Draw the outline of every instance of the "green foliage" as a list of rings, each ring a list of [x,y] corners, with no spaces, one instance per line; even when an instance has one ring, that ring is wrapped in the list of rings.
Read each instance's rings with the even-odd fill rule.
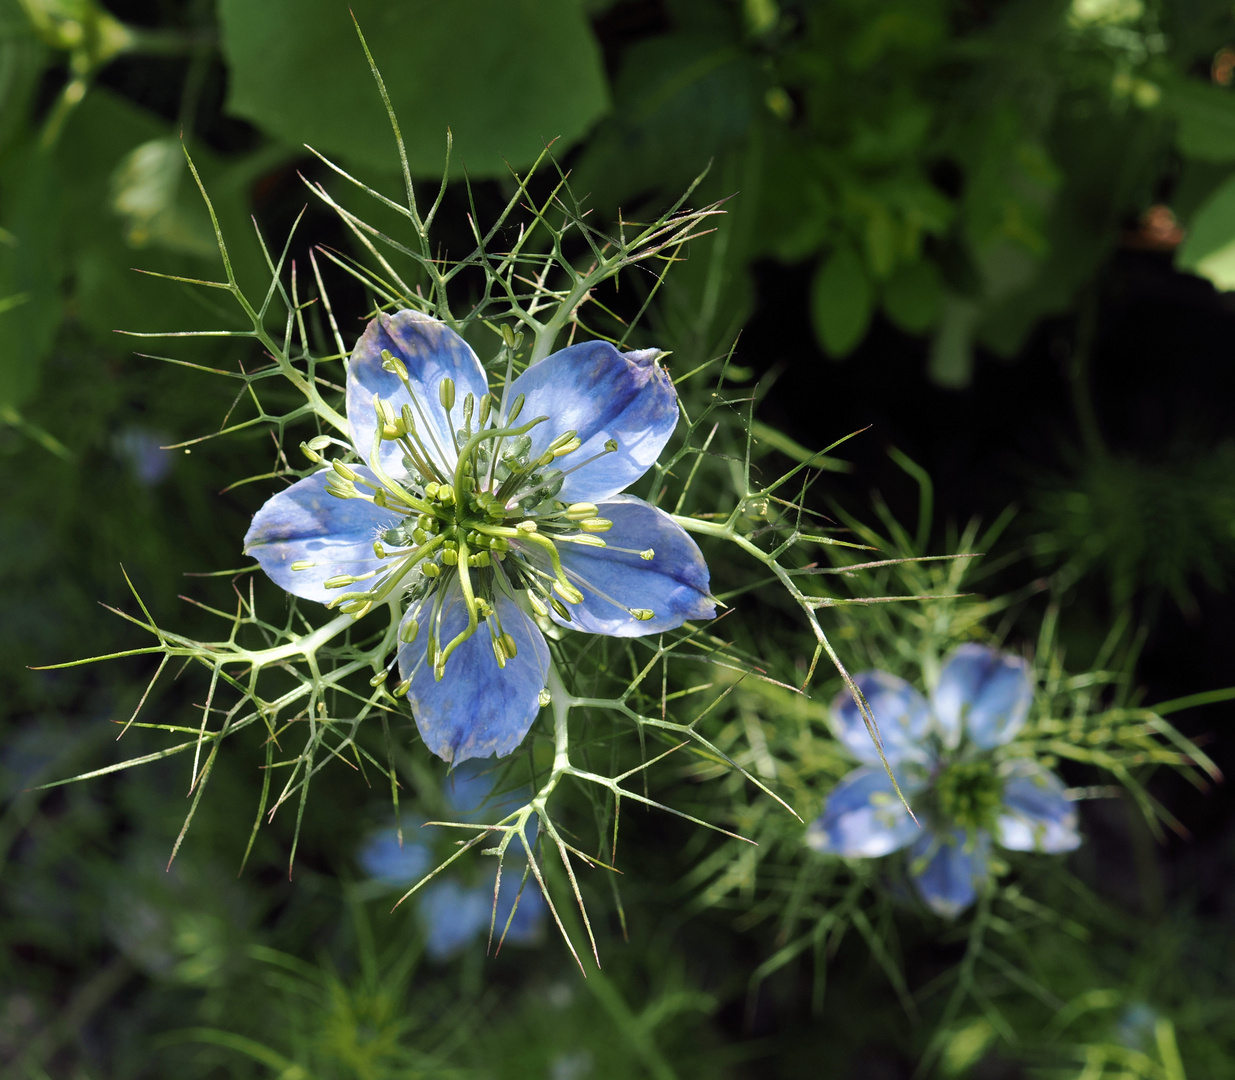
[[[415,177],[439,177],[444,169],[443,133],[449,128],[456,133],[455,171],[464,165],[472,178],[506,175],[503,159],[516,169],[532,164],[547,143],[560,138],[559,152],[575,141],[608,109],[608,95],[599,53],[576,0],[514,0],[496,6],[483,0],[457,0],[446,6],[426,0],[346,2],[339,0],[272,0],[261,4],[224,0],[219,7],[223,49],[232,74],[227,107],[272,134],[372,168],[389,168],[386,132],[373,85],[351,48],[351,18],[365,31],[386,74],[391,100],[402,119],[411,171]]]

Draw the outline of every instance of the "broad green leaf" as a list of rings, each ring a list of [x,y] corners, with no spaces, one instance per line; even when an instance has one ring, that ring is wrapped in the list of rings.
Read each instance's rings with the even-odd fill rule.
[[[1189,224],[1186,238],[1176,254],[1176,266],[1208,279],[1218,288],[1225,290],[1235,289],[1235,176],[1216,189],[1199,208]]]
[[[526,167],[553,138],[558,154],[583,135],[608,108],[608,94],[598,46],[577,0],[276,0],[219,0],[224,54],[230,68],[228,109],[292,144],[307,143],[321,152],[386,170],[397,159],[389,122],[348,13],[351,7],[382,73],[402,130],[413,175],[439,178],[444,165],[447,128],[455,135],[452,169],[477,177],[506,176],[506,163]]]
[[[1177,119],[1176,144],[1181,153],[1193,159],[1218,162],[1235,161],[1235,91],[1197,82],[1181,82],[1168,85],[1164,99],[1164,106]]]
[[[835,357],[843,357],[852,351],[865,336],[872,315],[873,289],[862,260],[852,246],[845,244],[836,249],[821,265],[812,285],[811,313],[816,335],[826,352]]]
[[[936,264],[928,259],[914,263],[901,265],[885,283],[883,295],[883,309],[892,322],[908,333],[921,334],[933,327],[939,318],[943,294],[941,280]]]

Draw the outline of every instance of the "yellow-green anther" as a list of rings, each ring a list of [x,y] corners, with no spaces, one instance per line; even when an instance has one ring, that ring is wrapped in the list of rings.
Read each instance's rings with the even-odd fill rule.
[[[504,652],[503,646],[499,638],[492,638],[491,644],[497,664],[501,670],[506,666],[507,658]]]
[[[461,542],[455,558],[459,562],[457,579],[464,606],[468,615],[467,625],[443,648],[434,665],[434,676],[438,681],[443,677],[446,663],[456,648],[473,635],[478,627],[479,614],[470,574],[467,567],[467,557],[469,553],[466,542]]]
[[[472,419],[475,408],[475,396],[470,392],[465,395],[463,403],[464,424],[465,428],[470,429]]]
[[[546,617],[548,614],[548,608],[538,595],[529,590],[526,594],[528,601],[534,612],[541,617]]]
[[[345,587],[355,583],[356,579],[351,575],[343,574],[345,575],[337,575],[327,578],[323,583],[323,587],[327,589],[335,589]]]
[[[290,568],[293,572],[311,569],[316,564],[311,560],[299,560],[292,563]]]
[[[604,540],[597,536],[584,533],[573,535],[557,538],[563,542],[568,542],[579,545],[603,548],[608,546]]]
[[[381,488],[375,490],[373,497],[373,501],[376,506],[384,508],[388,506],[387,497],[385,490]]]
[[[379,671],[369,680],[369,684],[375,688],[385,682],[388,676],[387,671]]]
[[[583,595],[577,588],[567,581],[559,580],[554,580],[553,589],[565,601],[572,604],[577,604],[581,603],[583,599]]]
[[[405,696],[410,689],[411,679],[405,679],[396,685],[393,691],[393,696],[397,698]]]
[[[555,597],[549,596],[549,604],[553,609],[565,622],[571,622],[571,616],[568,609]]]
[[[382,438],[388,441],[394,441],[399,439],[404,433],[398,424],[383,424],[381,427]]]
[[[443,408],[449,413],[452,409],[455,402],[455,386],[454,382],[451,378],[447,377],[442,379],[439,385],[439,400]]]
[[[515,527],[519,532],[526,534],[533,534],[537,533],[538,529],[537,523],[533,520],[528,519],[518,523]]]
[[[494,553],[498,554],[507,552],[509,549],[509,540],[503,537],[497,537],[491,539],[489,543],[489,549]]]
[[[410,405],[405,403],[401,408],[400,418],[406,431],[410,434],[415,435],[415,425],[413,413]]]
[[[383,369],[396,375],[402,382],[407,382],[408,378],[408,373],[406,367],[401,360],[393,355],[389,350],[384,349],[381,351],[382,365]]]
[[[435,562],[426,562],[423,567],[423,574],[431,579],[436,579],[441,573],[440,567]]]
[[[564,516],[568,519],[574,521],[578,521],[593,517],[598,514],[598,508],[595,504],[582,502],[569,505],[564,512]]]
[[[616,452],[618,449],[618,442],[614,439],[610,439],[605,442],[604,447],[607,452]]]
[[[426,659],[431,667],[435,666],[437,651],[436,641],[434,636],[431,632],[426,641]]]
[[[562,445],[553,449],[553,453],[554,457],[561,457],[573,452],[581,447],[582,442],[577,436],[572,438]]]
[[[439,488],[437,499],[444,505],[452,505],[455,501],[455,493],[453,488],[444,485]]]
[[[477,597],[476,601],[478,616],[483,619],[488,618],[492,615],[494,610],[491,604],[484,597]]]
[[[429,533],[423,528],[418,527],[413,530],[412,537],[413,541],[418,545],[425,543],[429,536]]]
[[[300,448],[305,457],[313,464],[319,463],[323,460],[320,454],[319,454],[306,443],[302,442]]]
[[[400,629],[399,636],[399,640],[405,644],[412,644],[418,635],[419,629],[419,624],[417,620],[413,619],[407,619]]]
[[[320,435],[314,437],[307,442],[308,449],[319,452],[327,448],[331,443],[331,438],[326,435]]]
[[[548,444],[547,449],[551,451],[557,451],[571,442],[576,440],[577,433],[574,429],[561,433]]]
[[[518,394],[515,398],[505,419],[505,423],[508,425],[514,422],[518,417],[524,407],[525,399],[525,394]]]
[[[654,616],[654,612],[649,609],[630,609],[630,613],[632,617],[639,621],[650,621]]]
[[[353,482],[333,477],[326,482],[325,489],[327,493],[335,497],[345,499],[358,496]]]
[[[514,659],[517,655],[517,645],[513,637],[508,632],[504,632],[498,637],[508,658]]]
[[[516,339],[516,334],[508,324],[502,324],[500,328],[500,332],[504,343],[507,348],[513,350],[517,348]]]
[[[610,530],[613,524],[611,520],[597,517],[593,517],[579,522],[580,529],[589,533],[602,532]]]
[[[487,425],[492,409],[493,403],[493,399],[491,395],[485,393],[480,400],[478,423],[482,428]]]
[[[447,566],[456,566],[459,561],[459,555],[457,550],[447,548],[442,553],[441,559],[443,564]]]
[[[644,561],[651,561],[654,557],[655,554],[654,549],[651,548],[640,551],[640,558]]]
[[[359,620],[371,610],[373,605],[371,601],[354,600],[340,606],[340,608],[344,613],[352,615],[355,620]]]
[[[373,549],[375,557],[379,559],[383,559],[386,558],[386,554],[385,549],[380,540],[375,540],[373,543]]]
[[[427,498],[432,499],[436,498],[441,485],[435,482],[428,482],[424,488],[424,492]],[[421,525],[425,524],[422,520]],[[422,514],[422,518],[426,516]]]
[[[490,565],[490,557],[488,551],[482,550],[468,557],[468,565],[474,567],[486,567]]]
[[[555,458],[555,453],[551,450],[546,450],[534,463],[536,467],[544,467],[552,463]]]
[[[353,482],[358,478],[358,474],[347,466],[337,460],[331,462],[331,466],[338,475],[349,481]]]
[[[396,425],[396,418],[391,401],[381,398],[375,394],[373,401],[376,416],[379,424],[392,427]]]

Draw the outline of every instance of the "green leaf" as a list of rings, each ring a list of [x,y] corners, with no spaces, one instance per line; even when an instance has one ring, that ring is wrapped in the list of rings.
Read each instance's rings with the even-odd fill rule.
[[[928,374],[935,383],[946,388],[959,389],[968,386],[972,378],[974,331],[981,314],[981,308],[973,300],[949,294],[944,300],[940,325],[932,345],[928,366]]]
[[[1231,177],[1207,198],[1198,209],[1189,226],[1186,238],[1176,253],[1176,267],[1209,279],[1217,288],[1225,290],[1235,289],[1235,177]]]
[[[389,170],[396,152],[388,121],[349,16],[350,5],[381,70],[402,129],[413,174],[439,178],[444,166],[447,127],[456,137],[451,167],[475,177],[506,176],[505,160],[517,168],[531,163],[546,144],[559,136],[558,153],[582,136],[608,108],[608,94],[598,47],[577,0],[403,0],[219,0],[223,50],[230,69],[228,109],[291,143],[307,142],[322,153]]]
[[[64,269],[60,243],[61,221],[61,187],[49,156],[28,145],[21,153],[9,154],[0,173],[0,188],[5,195],[0,214],[4,232],[0,234],[0,409],[15,409],[31,398],[37,389],[40,366],[53,345],[62,307],[61,285]]]
[[[852,246],[846,244],[839,247],[822,263],[812,286],[811,313],[816,334],[825,351],[835,357],[843,357],[852,351],[865,336],[871,318],[874,298],[872,286],[862,260]]]
[[[943,294],[941,280],[936,264],[930,261],[921,261],[900,266],[884,285],[883,309],[893,323],[906,332],[914,334],[924,333],[936,324],[939,318]]]
[[[1163,105],[1177,119],[1176,144],[1181,153],[1193,159],[1216,162],[1235,161],[1235,92],[1199,82],[1180,82],[1168,86]]]

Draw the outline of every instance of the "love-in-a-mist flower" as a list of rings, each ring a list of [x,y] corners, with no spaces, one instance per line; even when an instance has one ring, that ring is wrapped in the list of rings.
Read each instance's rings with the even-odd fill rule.
[[[652,349],[623,353],[604,341],[573,345],[541,360],[493,393],[475,352],[449,326],[407,309],[371,321],[350,358],[345,408],[358,463],[335,462],[271,498],[255,515],[244,545],[274,582],[297,596],[327,603],[359,618],[384,601],[404,605],[397,662],[418,728],[430,749],[449,762],[513,752],[539,712],[550,656],[536,617],[591,633],[634,637],[714,617],[707,567],[696,544],[669,515],[638,498],[619,494],[654,464],[679,419],[676,391]]]
[[[878,725],[886,758],[920,824],[916,824],[897,796],[855,703],[847,691],[837,696],[830,711],[839,740],[864,764],[844,777],[829,796],[823,813],[808,829],[807,842],[817,851],[848,857],[879,857],[908,847],[909,875],[919,895],[937,913],[952,918],[972,904],[987,875],[992,840],[1006,850],[1060,853],[1080,845],[1076,812],[1057,776],[1032,759],[1010,752],[1009,745],[1025,724],[1034,693],[1029,668],[1023,659],[972,643],[958,647],[946,660],[928,700],[901,678],[876,670],[854,677]]]

